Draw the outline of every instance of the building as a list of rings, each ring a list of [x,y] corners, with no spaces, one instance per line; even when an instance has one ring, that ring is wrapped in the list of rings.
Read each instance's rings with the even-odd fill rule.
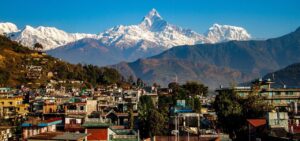
[[[267,115],[267,121],[269,128],[284,128],[286,131],[287,133],[289,130],[289,117],[287,113],[285,112],[268,112]]]
[[[23,139],[28,139],[26,138],[31,137],[42,133],[51,132],[56,132],[56,127],[57,125],[62,123],[62,119],[60,118],[53,118],[46,120],[42,120],[38,118],[33,118],[23,123],[22,124],[22,135]]]
[[[108,128],[108,135],[109,141],[139,141],[137,132],[133,131],[135,130],[127,129],[114,129],[113,127],[109,127],[111,128]]]
[[[0,97],[0,116],[7,118],[11,118],[17,116],[23,116],[27,115],[28,111],[29,104],[23,104],[23,97],[21,96],[13,96],[11,97]]]
[[[300,97],[300,88],[289,88],[285,86],[284,86],[281,88],[273,88],[272,86],[273,82],[269,79],[265,80],[260,79],[255,81],[253,81],[251,86],[241,87],[222,88],[215,90],[218,92],[234,90],[237,94],[238,95],[245,98],[250,94],[255,94],[259,95],[264,96],[265,100],[267,101],[271,104],[276,107],[287,107],[293,102],[297,102],[298,104]]]
[[[13,140],[13,134],[14,134],[12,129],[14,128],[11,126],[0,126],[0,140],[3,141],[8,141]]]
[[[12,91],[12,89],[7,87],[1,87],[0,90],[0,96],[5,96],[11,93]]]
[[[85,133],[85,129],[86,128],[82,127],[82,125],[84,122],[85,116],[77,115],[70,115],[66,117],[65,118],[64,130],[68,132],[74,132]]]
[[[111,120],[99,118],[87,118],[82,126],[85,127],[85,133],[89,135],[87,138],[87,140],[98,141],[108,141],[109,139],[109,127],[112,125],[110,121]]]
[[[66,103],[65,104],[65,111],[66,115],[87,115],[87,98],[85,97],[73,97]]]
[[[26,140],[29,141],[52,141],[50,140],[57,141],[84,141],[85,139],[88,135],[83,133],[77,133],[61,132],[47,132],[45,133],[41,133],[37,135],[31,136]]]
[[[98,109],[97,104],[97,100],[89,99],[87,99],[87,106],[86,107],[87,115],[90,115],[92,112],[97,111],[97,107]]]

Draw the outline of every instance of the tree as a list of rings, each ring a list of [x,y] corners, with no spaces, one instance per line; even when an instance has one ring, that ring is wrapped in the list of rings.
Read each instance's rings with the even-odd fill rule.
[[[193,106],[193,110],[198,113],[201,113],[201,109],[202,107],[200,99],[198,97],[194,97],[193,102],[194,103]]]
[[[103,72],[102,76],[104,81],[104,83],[108,84],[112,84],[117,83],[121,80],[121,76],[119,72],[117,70],[110,68],[103,68]]]
[[[134,78],[131,74],[128,78],[127,82],[128,80],[128,84],[129,82],[132,86],[134,82]]]
[[[237,95],[233,90],[229,90],[227,91],[223,91],[219,93],[215,100],[214,105],[215,110],[218,117],[218,122],[222,129],[226,132],[231,136],[231,138],[235,139],[235,133],[240,131],[239,130],[242,128],[244,120],[242,118],[242,105],[239,103]]]
[[[153,136],[160,135],[164,132],[164,125],[163,123],[165,122],[165,118],[164,118],[163,114],[162,114],[158,111],[155,109],[151,109],[149,115],[149,126],[150,132],[149,134],[152,139]]]
[[[208,92],[208,87],[207,87],[200,83],[192,81],[188,81],[190,82],[185,82],[187,83],[182,86],[186,91],[189,94],[187,95],[193,96],[198,95],[202,96],[206,96]]]
[[[144,83],[142,79],[138,78],[136,82],[138,88],[139,87],[144,87]]]
[[[43,45],[39,43],[35,43],[34,45],[34,49],[37,50],[42,50],[43,49]]]
[[[149,121],[150,110],[155,108],[152,100],[150,96],[147,96],[145,95],[140,97],[138,105],[138,115],[139,125],[139,129],[141,133],[141,137],[144,138],[148,137],[150,136]]]
[[[173,102],[172,97],[164,95],[160,95],[158,99],[158,112],[164,117],[164,121],[160,123],[163,125],[161,134],[166,135],[169,131],[170,130],[168,124],[169,126],[168,122],[169,124],[169,120],[170,112],[169,114],[170,109],[173,104]]]
[[[8,71],[4,70],[0,70],[0,85],[2,85],[6,84],[10,76],[10,73]]]
[[[235,139],[235,137],[243,139],[245,137],[241,135],[243,135],[247,133],[248,132],[244,129],[247,129],[247,121],[245,121],[249,118],[263,118],[266,112],[271,111],[272,107],[266,102],[262,96],[261,96],[256,92],[251,93],[246,97],[241,98],[234,90],[223,90],[217,96],[215,100],[214,105],[215,110],[218,117],[218,122],[222,129],[226,132],[234,139]]]
[[[131,129],[135,128],[134,127],[134,119],[133,110],[131,109],[129,109],[128,114],[129,120],[128,118],[129,123],[128,121],[128,127]]]
[[[180,86],[179,83],[173,82],[172,82],[168,84],[168,88],[176,91],[177,90],[178,90]]]

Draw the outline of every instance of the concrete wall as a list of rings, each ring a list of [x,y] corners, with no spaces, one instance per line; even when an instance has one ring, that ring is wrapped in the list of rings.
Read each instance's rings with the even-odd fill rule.
[[[90,115],[93,111],[97,111],[97,100],[87,100],[87,107],[86,105],[87,109],[87,115]]]

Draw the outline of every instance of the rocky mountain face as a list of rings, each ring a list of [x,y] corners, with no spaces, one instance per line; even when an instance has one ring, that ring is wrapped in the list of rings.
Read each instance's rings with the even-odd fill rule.
[[[231,41],[222,43],[212,44],[184,45],[184,46],[174,47],[158,55],[146,59],[142,59],[129,63],[122,63],[111,66],[121,71],[124,75],[137,77],[141,78],[149,83],[157,82],[165,86],[170,82],[177,80],[180,82],[184,82],[190,80],[200,81],[208,85],[212,90],[220,85],[228,85],[231,83],[239,83],[248,81],[287,66],[293,63],[300,62],[299,53],[300,55],[300,27],[296,31],[278,38],[259,41]]]

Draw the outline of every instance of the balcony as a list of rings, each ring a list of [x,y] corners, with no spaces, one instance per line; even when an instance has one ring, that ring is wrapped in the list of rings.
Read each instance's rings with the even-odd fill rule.
[[[75,115],[80,114],[84,114],[88,113],[84,110],[66,110],[66,114],[77,114]]]
[[[266,96],[266,99],[272,99],[270,100],[275,99],[296,99],[300,98],[300,96],[296,95],[275,95],[271,96]]]

